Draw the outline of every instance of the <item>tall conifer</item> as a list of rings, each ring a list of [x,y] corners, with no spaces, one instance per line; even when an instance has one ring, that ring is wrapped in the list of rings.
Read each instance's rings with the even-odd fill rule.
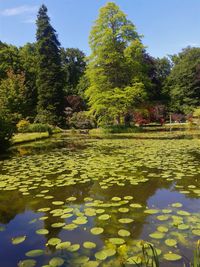
[[[37,84],[38,92],[38,104],[37,109],[38,115],[37,117],[40,122],[54,124],[60,124],[62,120],[64,105],[63,76],[61,67],[60,46],[55,29],[50,25],[50,19],[47,14],[47,7],[44,5],[42,5],[39,10],[36,23],[37,27],[36,40],[37,38],[38,64]]]

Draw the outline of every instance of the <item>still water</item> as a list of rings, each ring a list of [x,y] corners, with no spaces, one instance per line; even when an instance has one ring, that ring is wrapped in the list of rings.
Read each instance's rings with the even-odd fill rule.
[[[134,261],[139,262],[141,251],[141,240],[147,241],[154,245],[159,256],[161,267],[182,266],[184,262],[188,267],[200,234],[200,143],[199,139],[168,140],[104,139],[89,139],[76,137],[72,138],[63,136],[26,145],[15,147],[10,155],[0,161],[0,267],[7,267],[23,266],[27,267],[56,266],[82,266],[86,267],[105,266],[135,266]]]

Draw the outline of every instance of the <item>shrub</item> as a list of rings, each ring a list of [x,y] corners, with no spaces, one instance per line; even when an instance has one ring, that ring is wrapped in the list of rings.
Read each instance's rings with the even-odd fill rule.
[[[91,129],[95,127],[95,121],[93,117],[88,115],[87,112],[83,111],[81,112],[77,112],[73,113],[72,117],[70,118],[69,123],[70,127],[72,127],[78,129]]]
[[[10,140],[12,136],[14,131],[14,127],[13,126],[8,120],[1,117],[0,118],[0,152],[2,152],[6,150],[9,146],[10,144]]]
[[[103,129],[105,134],[106,133],[131,133],[140,132],[141,130],[141,128],[136,126],[128,126],[128,127],[124,125],[113,125],[111,126],[105,126]]]
[[[29,126],[30,126],[30,122],[28,120],[24,119],[23,119],[19,121],[16,126],[17,127],[17,131],[23,133],[21,132],[26,132]]]

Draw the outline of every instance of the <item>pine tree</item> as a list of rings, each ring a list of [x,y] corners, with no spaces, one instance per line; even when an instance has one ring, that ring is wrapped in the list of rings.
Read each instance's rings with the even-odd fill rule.
[[[40,122],[54,124],[61,124],[62,120],[64,105],[63,76],[61,67],[60,44],[57,37],[55,29],[50,25],[50,19],[47,14],[47,6],[42,5],[38,13],[36,25],[37,25],[37,30],[36,37],[37,41],[38,61],[37,87],[38,89],[38,102],[37,111],[38,113],[37,118]]]

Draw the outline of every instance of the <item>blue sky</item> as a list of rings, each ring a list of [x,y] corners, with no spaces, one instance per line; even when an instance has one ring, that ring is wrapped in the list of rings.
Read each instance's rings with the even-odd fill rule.
[[[97,17],[99,8],[109,2],[105,0],[0,0],[0,40],[14,45],[21,46],[28,42],[34,42],[36,29],[34,24],[39,6],[43,3],[48,7],[52,25],[57,31],[61,43],[63,47],[73,47],[78,48],[89,54],[88,36],[93,23]],[[140,34],[144,35],[143,42],[147,47],[148,52],[153,56],[160,57],[179,52],[183,48],[189,45],[194,46],[200,46],[200,0],[114,0],[127,15],[130,20],[136,25],[137,30]]]

